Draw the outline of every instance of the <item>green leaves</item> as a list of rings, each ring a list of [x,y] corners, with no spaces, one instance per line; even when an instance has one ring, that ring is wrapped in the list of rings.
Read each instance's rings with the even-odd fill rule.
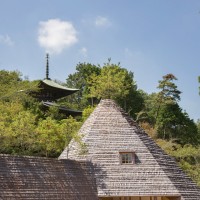
[[[34,145],[35,139],[34,128],[35,130],[35,117],[32,113],[28,111],[24,111],[21,105],[17,103],[13,103],[8,102],[4,103],[0,102],[0,110],[3,109],[4,111],[0,113],[0,149],[1,153],[8,153],[26,155],[30,154]]]
[[[102,67],[93,65],[88,63],[79,63],[76,68],[77,71],[73,74],[70,74],[67,80],[67,87],[75,87],[80,89],[80,92],[73,95],[67,98],[67,101],[70,102],[73,106],[77,105],[76,108],[83,109],[89,105],[93,106],[97,104],[100,99],[113,99],[127,112],[134,118],[136,118],[136,113],[140,111],[144,105],[144,100],[141,92],[137,90],[137,86],[134,80],[133,73],[128,71],[120,66],[120,64],[112,64],[110,58],[107,63],[105,63]]]
[[[30,91],[37,90],[37,81],[31,82],[27,80],[22,80],[20,72],[11,72],[0,70],[0,152],[3,153],[54,157],[58,157],[64,148],[68,145],[72,138],[79,142],[83,153],[87,151],[87,147],[81,142],[80,137],[77,133],[83,121],[87,118],[101,98],[109,98],[113,99],[127,112],[142,125],[142,126],[159,144],[165,151],[176,158],[182,168],[186,170],[190,176],[200,184],[200,151],[200,122],[195,123],[189,117],[187,113],[182,110],[178,103],[180,99],[180,92],[174,82],[178,79],[172,74],[167,74],[159,82],[158,88],[159,92],[150,94],[138,89],[134,79],[133,73],[129,72],[118,64],[112,64],[110,60],[101,67],[87,63],[79,63],[76,67],[76,72],[68,77],[66,83],[68,87],[77,88],[81,91],[61,100],[63,105],[66,105],[71,108],[84,110],[82,118],[78,120],[71,117],[64,119],[55,106],[44,113],[40,108],[40,104],[28,95]]]
[[[68,144],[72,138],[76,136],[81,123],[71,117],[62,120],[58,120],[51,117],[47,117],[46,119],[40,118],[38,119],[36,115],[29,110],[24,110],[23,106],[16,102],[0,102],[0,152],[3,153],[15,154],[26,155],[32,155],[53,157],[57,157]]]
[[[164,76],[163,75],[163,80],[159,81],[158,89],[162,90],[159,93],[158,97],[159,97],[158,99],[163,102],[166,101],[176,102],[180,100],[180,96],[181,92],[177,89],[177,87],[174,83],[173,81],[178,79],[172,74],[168,74]]]
[[[189,144],[183,146],[179,145],[172,141],[158,140],[157,142],[167,153],[176,158],[177,161],[182,169],[195,181],[196,181],[199,186],[200,186],[200,147],[196,147]]]
[[[89,105],[93,105],[96,99],[90,98],[89,93],[89,85],[88,80],[90,80],[90,77],[95,75],[99,75],[101,70],[99,66],[96,66],[89,63],[79,63],[76,67],[76,71],[74,74],[70,74],[66,80],[66,84],[68,87],[75,88],[79,89],[79,92],[76,93],[67,97],[66,100],[69,104],[76,109],[83,109],[87,106]]]
[[[197,131],[197,128],[194,122],[188,117],[187,113],[182,111],[178,104],[166,104],[161,107],[159,115],[156,122],[156,126],[158,135],[159,138],[168,139],[176,139],[177,142],[183,145],[186,144],[191,144],[196,145],[194,144],[199,144],[200,140],[200,136]]]
[[[51,156],[50,157],[58,156],[69,142],[76,134],[79,128],[80,122],[79,122],[71,117],[62,121],[62,115],[59,114],[56,108],[52,108],[45,113],[40,108],[40,104],[28,94],[32,91],[37,90],[38,82],[36,81],[32,82],[25,80],[20,79],[21,74],[17,72],[10,72],[2,70],[0,73],[0,143],[0,152],[2,153],[24,155]]]
[[[80,126],[80,125],[81,124],[71,117],[68,117],[70,118],[59,121],[57,121],[49,117],[48,116],[45,120],[41,120],[38,125],[36,129],[37,138],[37,142],[40,147],[40,153],[42,156],[51,157],[57,157],[68,144],[72,138],[76,136],[77,133]]]
[[[128,79],[129,73],[128,75],[128,71],[122,68],[119,67],[121,66],[107,64],[107,65],[102,68],[101,71],[100,75],[97,76],[93,74],[88,81],[90,84],[89,88],[91,97],[96,97],[99,99],[116,99],[120,97],[125,98],[128,94],[132,86],[132,80]]]

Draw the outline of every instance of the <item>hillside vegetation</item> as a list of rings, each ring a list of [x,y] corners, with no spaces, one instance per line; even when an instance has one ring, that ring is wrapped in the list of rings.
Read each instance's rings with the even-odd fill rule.
[[[83,110],[83,116],[76,118],[70,117],[66,118],[58,112],[57,108],[53,107],[47,111],[43,111],[39,102],[29,95],[29,91],[38,90],[37,85],[38,81],[31,81],[22,78],[22,75],[16,71],[10,71],[0,70],[0,153],[53,157],[57,157],[69,143],[72,138],[81,141],[77,135],[77,131],[101,99],[109,98],[113,99],[135,120],[141,125],[145,130],[157,143],[162,148],[169,154],[175,157],[178,163],[188,174],[194,180],[200,185],[200,121],[194,122],[185,111],[183,111],[179,104],[181,97],[181,91],[179,91],[176,84],[177,78],[172,74],[164,75],[158,82],[157,92],[150,94],[138,89],[134,78],[134,74],[121,67],[120,64],[112,64],[110,59],[102,66],[98,66],[87,63],[79,63],[76,67],[76,72],[67,76],[65,86],[80,89],[80,91],[59,101],[59,103],[70,108]]]

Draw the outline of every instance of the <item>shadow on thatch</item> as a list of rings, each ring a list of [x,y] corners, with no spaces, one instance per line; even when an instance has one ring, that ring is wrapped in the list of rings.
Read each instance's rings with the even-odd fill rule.
[[[98,199],[97,194],[96,183],[94,177],[94,172],[93,165],[89,162],[79,162],[71,160],[62,160],[42,158],[14,156],[0,155],[0,199],[64,199],[68,199],[70,200],[75,199],[79,200],[84,199],[93,200]]]

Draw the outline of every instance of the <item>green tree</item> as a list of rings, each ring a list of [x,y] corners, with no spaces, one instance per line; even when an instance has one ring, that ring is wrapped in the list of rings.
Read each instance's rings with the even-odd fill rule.
[[[122,107],[134,118],[136,118],[136,114],[141,110],[144,105],[143,94],[142,96],[142,91],[137,90],[137,86],[134,80],[133,73],[128,71],[120,66],[120,64],[111,64],[111,59],[109,59],[107,63],[105,63],[103,67],[97,66],[87,63],[79,63],[76,68],[77,72],[70,74],[67,80],[67,87],[75,87],[80,89],[79,93],[74,94],[67,98],[68,106],[78,109],[83,109],[90,105],[94,106],[94,105],[98,103],[101,98],[111,98],[116,100],[118,104]]]
[[[120,64],[111,64],[109,59],[109,61],[101,68],[101,72],[100,75],[97,75],[93,74],[88,81],[90,85],[89,86],[89,92],[90,97],[94,97],[100,99],[105,99],[107,98],[116,100],[119,105],[134,118],[136,117],[136,113],[140,111],[144,105],[144,101],[141,92],[137,90],[137,86],[133,78],[133,74],[132,72],[128,72],[126,69],[121,67]]]
[[[28,111],[24,111],[23,106],[20,104],[16,102],[0,102],[0,149],[1,153],[7,153],[28,155],[32,153],[32,150],[34,145],[35,137],[34,133],[35,125],[35,115]]]
[[[159,138],[168,139],[174,139],[179,143],[184,145],[185,144],[195,144],[197,145],[199,143],[200,135],[198,134],[197,127],[193,120],[190,119],[187,113],[182,111],[182,110],[177,103],[175,104],[166,104],[163,106],[161,108],[159,115],[157,119],[157,133]]]
[[[169,104],[178,102],[180,100],[180,96],[181,92],[177,89],[177,87],[173,81],[177,80],[177,78],[172,74],[168,74],[164,76],[163,75],[163,80],[160,80],[157,88],[161,90],[158,94],[157,97],[156,102],[157,100],[157,106],[155,119],[157,119],[157,118],[159,114],[160,109],[163,104]]]
[[[175,158],[179,165],[200,187],[200,148],[199,146],[197,147],[189,144],[182,146],[181,145],[176,143],[172,140],[168,141],[160,139],[158,140],[157,141],[158,145],[167,153]]]
[[[197,126],[198,132],[200,135],[200,119],[198,119],[196,124]]]
[[[95,107],[89,106],[83,110],[82,117],[82,121],[84,122],[90,115],[93,111],[94,111]]]
[[[21,77],[21,73],[17,71],[12,71],[0,70],[0,99],[8,97],[14,93],[18,87],[22,80]]]
[[[51,157],[55,157],[59,156],[59,155],[68,144],[72,138],[76,137],[78,129],[80,128],[80,122],[78,122],[74,119],[71,117],[68,118],[60,121],[57,121],[49,117],[48,116],[45,120],[41,120],[38,125],[36,129],[36,133],[38,138],[37,142],[39,147],[40,147],[40,155],[42,156]]]
[[[70,74],[66,80],[66,84],[68,87],[80,89],[79,92],[78,92],[73,95],[69,95],[71,96],[67,97],[67,100],[70,106],[74,106],[74,108],[82,109],[85,107],[94,103],[95,99],[91,98],[90,99],[88,95],[89,91],[89,85],[88,80],[90,80],[90,76],[94,74],[97,75],[99,75],[101,70],[99,66],[93,65],[89,63],[79,63],[76,67],[76,71],[74,74]]]
[[[131,77],[126,69],[120,67],[120,65],[111,64],[109,59],[109,61],[102,68],[100,74],[100,75],[93,74],[93,76],[88,78],[92,79],[88,81],[90,81],[90,88],[89,86],[90,92],[90,96],[92,97],[96,97],[99,99],[116,99],[120,97],[125,97],[128,95],[129,91],[130,90],[133,83],[132,77]]]
[[[23,105],[24,109],[31,110],[36,113],[39,112],[38,104],[36,100],[29,95],[30,93],[30,91],[38,90],[38,81],[34,81],[32,82],[27,80],[23,80],[21,77],[22,75],[20,72],[16,71],[9,71],[1,70],[0,73],[0,101],[3,102],[16,102],[19,106],[19,104]]]

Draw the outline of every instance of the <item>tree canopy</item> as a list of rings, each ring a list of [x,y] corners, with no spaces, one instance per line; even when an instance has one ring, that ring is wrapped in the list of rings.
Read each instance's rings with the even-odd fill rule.
[[[70,86],[80,87],[80,92],[74,96],[70,97],[77,99],[79,106],[86,107],[90,105],[94,106],[96,104],[102,99],[108,98],[116,100],[118,104],[134,118],[136,118],[137,113],[141,110],[144,105],[144,101],[142,96],[141,91],[137,90],[137,86],[132,72],[128,72],[127,69],[121,67],[119,63],[117,64],[112,64],[110,58],[107,63],[102,66],[97,66],[86,63],[82,64],[80,62],[76,68],[78,70],[74,74],[70,74],[67,79],[67,87],[72,87]]]

